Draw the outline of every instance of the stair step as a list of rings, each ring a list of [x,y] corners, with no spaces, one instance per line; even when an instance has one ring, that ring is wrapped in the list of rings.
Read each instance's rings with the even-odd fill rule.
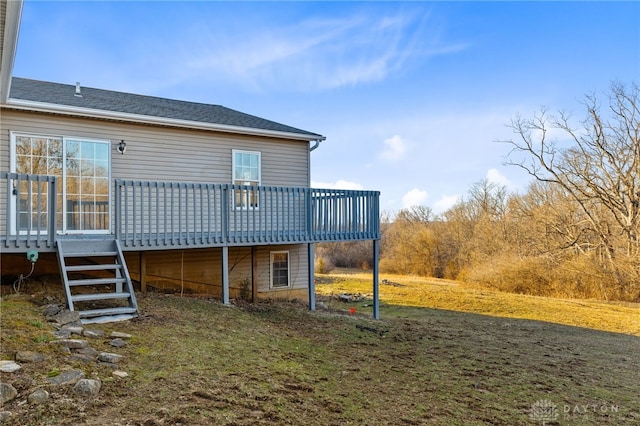
[[[122,265],[116,264],[92,264],[90,265],[78,265],[66,266],[66,271],[69,272],[87,271],[108,270],[113,270],[120,269]]]
[[[118,307],[116,308],[109,308],[89,310],[79,311],[78,312],[81,319],[84,318],[102,316],[111,316],[125,314],[136,314],[138,310],[134,307]]]
[[[64,251],[64,258],[77,257],[113,257],[117,256],[118,252],[116,251],[96,251],[94,252],[88,251],[72,252]]]
[[[93,238],[79,239],[69,239],[65,238],[57,240],[57,244],[62,246],[65,256],[70,255],[83,256],[96,255],[96,253],[109,253],[117,250],[115,246],[115,241],[113,238],[97,239]]]
[[[70,287],[76,286],[93,285],[121,284],[126,282],[126,278],[93,278],[89,279],[85,279],[69,280],[68,283]]]
[[[130,293],[126,292],[119,292],[115,293],[100,293],[82,294],[72,295],[72,300],[75,302],[90,301],[112,299],[125,299],[130,297]]]

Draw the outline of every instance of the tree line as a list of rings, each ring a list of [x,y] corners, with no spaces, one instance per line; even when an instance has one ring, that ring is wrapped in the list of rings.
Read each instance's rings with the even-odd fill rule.
[[[508,125],[513,131],[514,138],[502,141],[510,148],[506,163],[525,170],[533,180],[523,193],[510,193],[505,186],[484,179],[472,184],[466,195],[445,212],[436,215],[428,206],[415,206],[381,217],[380,272],[418,275],[460,280],[505,291],[538,295],[640,302],[640,89],[636,83],[628,87],[620,83],[613,83],[603,104],[594,94],[584,97],[585,118],[575,125],[571,116],[563,111],[552,115],[545,108],[531,118],[515,117]],[[373,260],[370,242],[318,245],[316,264],[319,272],[332,266],[369,268]]]

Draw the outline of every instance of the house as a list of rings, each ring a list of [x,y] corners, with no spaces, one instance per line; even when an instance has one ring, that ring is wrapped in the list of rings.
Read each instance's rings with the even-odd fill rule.
[[[379,192],[310,188],[310,158],[324,136],[219,106],[86,87],[80,84],[63,84],[12,77],[21,9],[21,1],[2,2],[0,12],[2,51],[0,61],[0,245],[3,274],[26,274],[28,265],[42,273],[60,272],[71,310],[78,310],[85,322],[116,319],[138,314],[133,281],[139,282],[139,292],[151,286],[164,290],[216,295],[226,303],[237,296],[253,300],[270,297],[305,299],[315,309],[313,259],[315,242],[373,240],[374,270],[373,279],[374,317],[379,317],[377,300],[379,220]]]

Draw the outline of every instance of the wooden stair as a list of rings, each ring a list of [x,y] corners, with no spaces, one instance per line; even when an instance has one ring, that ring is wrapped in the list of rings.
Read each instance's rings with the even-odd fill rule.
[[[102,239],[92,238],[80,239],[58,238],[56,242],[58,259],[69,310],[79,312],[82,323],[100,323],[127,320],[138,316],[138,308],[132,283],[119,242],[112,237]]]

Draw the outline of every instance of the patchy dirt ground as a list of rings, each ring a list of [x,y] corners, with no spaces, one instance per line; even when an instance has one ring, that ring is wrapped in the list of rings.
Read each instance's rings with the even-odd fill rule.
[[[382,321],[373,321],[358,304],[356,314],[348,313],[351,306],[323,298],[329,309],[312,312],[297,303],[267,302],[254,305],[238,302],[229,308],[213,300],[150,293],[138,296],[142,315],[138,320],[90,326],[106,332],[119,331],[134,336],[118,352],[125,356],[119,367],[130,375],[122,380],[112,376],[112,369],[71,362],[66,355],[52,350],[52,325],[42,321],[41,305],[62,301],[61,289],[53,279],[28,282],[16,296],[11,288],[3,285],[1,345],[1,359],[13,359],[17,350],[36,350],[48,357],[44,363],[26,364],[17,373],[2,373],[1,381],[13,383],[20,395],[1,408],[12,413],[5,425],[198,425],[309,424],[316,425],[371,424],[407,425],[418,424],[466,425],[495,424],[591,424],[630,425],[639,423],[640,337],[534,321],[414,307],[382,306]],[[72,368],[85,369],[86,375],[103,381],[99,396],[86,401],[73,395],[70,386],[52,387],[43,380],[54,372]],[[26,396],[40,386],[52,392],[48,402],[38,405],[26,403]],[[107,338],[94,342],[98,349],[107,349]]]

